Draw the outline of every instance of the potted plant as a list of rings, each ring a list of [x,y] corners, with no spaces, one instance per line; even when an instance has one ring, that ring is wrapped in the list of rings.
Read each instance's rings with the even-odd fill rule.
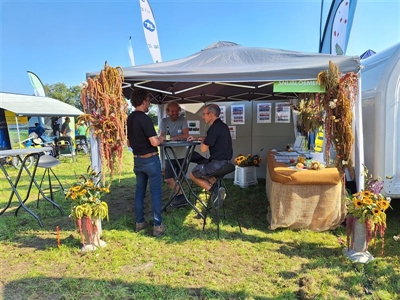
[[[256,171],[255,167],[259,167],[261,162],[262,162],[262,158],[258,154],[254,155],[248,154],[247,156],[240,154],[234,159],[235,165],[236,163],[234,184],[242,187],[243,188],[247,187],[250,185],[254,185],[258,184]]]
[[[386,214],[385,212],[390,206],[391,197],[385,197],[380,193],[383,187],[383,182],[380,178],[374,179],[372,175],[368,176],[368,171],[364,165],[364,170],[365,180],[364,189],[360,192],[347,196],[346,203],[348,213],[346,221],[347,241],[348,255],[350,259],[357,253],[364,253],[363,256],[370,255],[367,250],[370,242],[374,237],[374,247],[376,247],[377,238],[380,236],[382,240],[381,254],[384,255],[384,236],[386,229]],[[371,260],[372,256],[366,260]]]
[[[71,201],[71,217],[81,236],[81,239],[83,246],[82,250],[94,250],[99,246],[103,247],[107,244],[100,240],[101,232],[101,221],[106,217],[108,221],[108,204],[100,199],[105,193],[109,193],[109,189],[105,187],[100,187],[99,184],[101,180],[100,174],[92,171],[85,175],[80,175],[77,181],[71,185],[66,194],[66,199]]]

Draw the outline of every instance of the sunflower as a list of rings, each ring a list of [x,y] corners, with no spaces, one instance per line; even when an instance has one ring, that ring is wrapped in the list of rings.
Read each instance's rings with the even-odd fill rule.
[[[376,208],[372,209],[372,211],[373,215],[377,216],[381,214],[381,212],[382,212],[380,208]]]
[[[379,201],[378,200],[377,205],[384,211],[389,208],[390,204],[386,199],[383,199]]]
[[[373,200],[369,197],[365,198],[364,197],[363,202],[364,204],[369,205],[373,204]]]
[[[362,193],[363,197],[370,197],[372,193],[370,191],[366,190],[365,189]]]
[[[360,208],[363,207],[363,201],[360,199],[354,198],[353,201],[353,203],[356,208]]]

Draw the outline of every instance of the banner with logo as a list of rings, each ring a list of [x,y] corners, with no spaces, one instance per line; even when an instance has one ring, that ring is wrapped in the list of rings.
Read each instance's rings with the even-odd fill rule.
[[[160,45],[159,45],[157,29],[153,13],[148,0],[139,0],[143,25],[144,32],[147,44],[154,63],[162,62],[161,55]]]
[[[273,87],[273,92],[287,92],[308,93],[325,92],[326,90],[325,85],[319,85],[316,80],[288,80],[284,81],[278,81],[274,82]]]

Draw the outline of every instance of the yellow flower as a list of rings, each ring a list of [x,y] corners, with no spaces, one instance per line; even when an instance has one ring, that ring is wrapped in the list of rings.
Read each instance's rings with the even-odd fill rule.
[[[355,198],[354,200],[353,198],[353,203],[356,208],[359,208],[363,206],[363,201],[359,199]]]
[[[367,205],[371,205],[373,202],[371,198],[364,198],[363,201],[363,203]]]
[[[76,186],[71,189],[71,190],[75,192],[76,192],[80,191],[81,187],[82,186]]]
[[[387,200],[384,199],[377,202],[377,203],[380,208],[384,211],[389,208],[390,204]]]
[[[372,194],[370,191],[366,190],[362,192],[363,197],[370,197]]]
[[[382,210],[381,212],[381,209],[377,208],[376,208],[372,209],[372,211],[373,215],[377,215],[376,216],[381,214]]]

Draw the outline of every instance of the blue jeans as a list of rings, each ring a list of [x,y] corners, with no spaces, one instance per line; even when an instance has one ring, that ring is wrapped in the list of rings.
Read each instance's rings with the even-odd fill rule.
[[[136,190],[134,202],[135,207],[136,221],[137,223],[141,223],[145,221],[144,216],[144,200],[148,181],[149,181],[151,196],[151,203],[152,213],[154,220],[154,226],[158,226],[162,224],[161,209],[162,211],[162,175],[160,159],[158,155],[147,158],[140,158],[138,157],[134,158],[134,172],[136,176]]]

